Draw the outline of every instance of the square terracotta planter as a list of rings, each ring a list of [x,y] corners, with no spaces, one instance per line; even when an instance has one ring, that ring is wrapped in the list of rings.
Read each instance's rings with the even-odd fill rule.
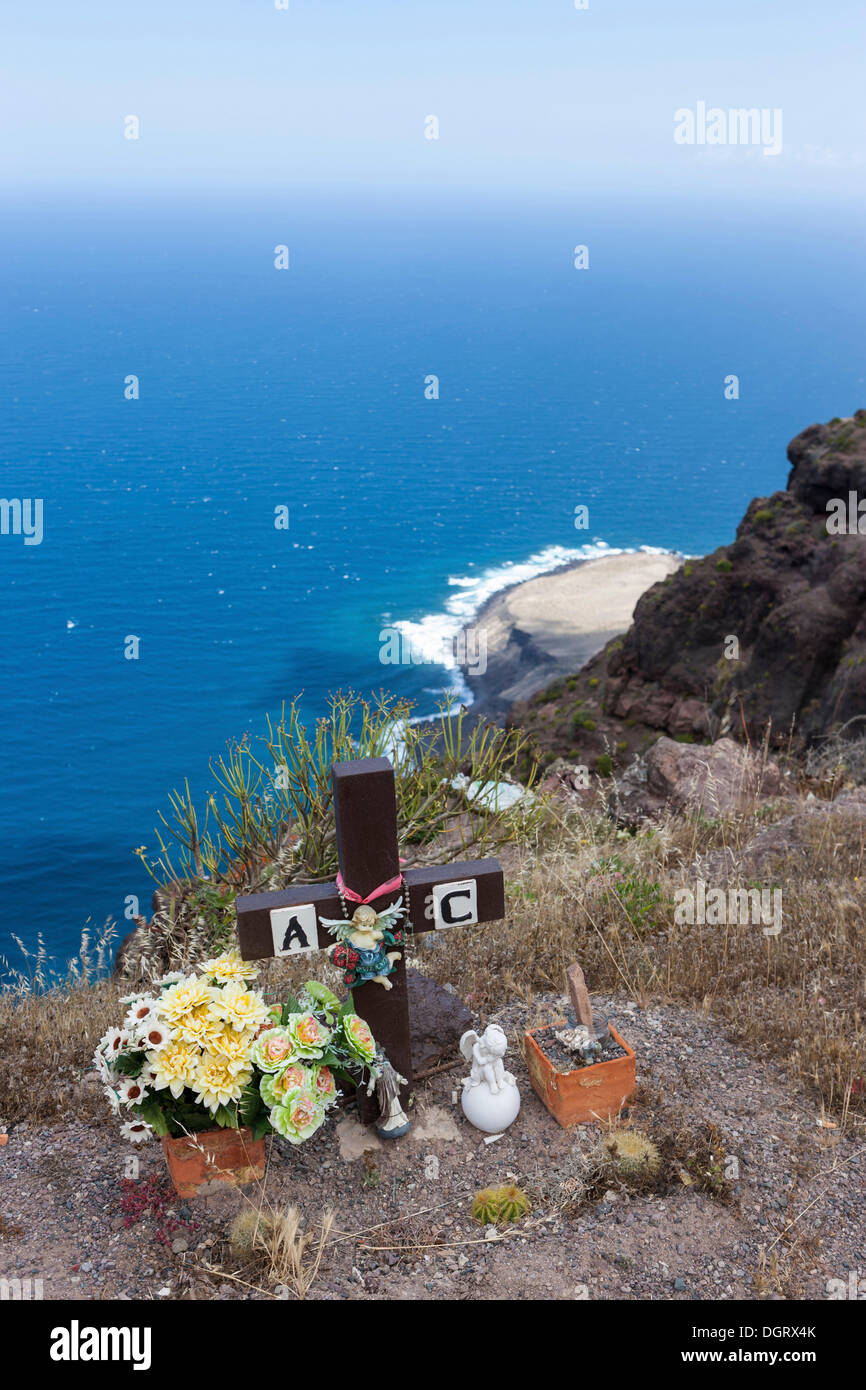
[[[635,1089],[635,1054],[613,1026],[609,1025],[610,1036],[624,1050],[627,1055],[580,1067],[568,1072],[559,1072],[528,1031],[524,1034],[524,1054],[534,1089],[559,1124],[566,1129],[580,1123],[604,1122],[617,1116],[625,1102]],[[566,1022],[555,1023],[552,1028],[565,1028]]]
[[[161,1142],[167,1166],[176,1191],[183,1198],[195,1197],[204,1188],[215,1182],[227,1183],[234,1186],[263,1178],[266,1158],[265,1139],[253,1140],[251,1130],[245,1126],[236,1130],[229,1128],[218,1128],[178,1138],[164,1137]]]

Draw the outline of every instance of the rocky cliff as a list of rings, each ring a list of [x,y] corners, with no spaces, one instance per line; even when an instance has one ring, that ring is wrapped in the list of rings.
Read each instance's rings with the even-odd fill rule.
[[[768,731],[772,744],[787,741],[791,733],[804,744],[841,729],[854,733],[866,732],[866,409],[853,416],[806,428],[787,448],[791,470],[786,489],[751,502],[732,542],[700,560],[692,561],[642,595],[627,634],[609,643],[571,681],[560,682],[511,709],[510,722],[525,727],[548,762],[555,755],[577,758],[603,772],[666,733],[679,740],[705,742],[727,733],[756,742]]]

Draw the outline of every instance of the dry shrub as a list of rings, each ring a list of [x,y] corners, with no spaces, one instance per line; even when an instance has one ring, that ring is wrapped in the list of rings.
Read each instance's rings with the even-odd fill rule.
[[[258,1203],[248,1200],[232,1224],[229,1234],[229,1244],[233,1254],[242,1259],[246,1274],[254,1273],[265,1279],[272,1288],[283,1288],[300,1300],[304,1299],[317,1278],[326,1247],[330,1239],[335,1219],[334,1211],[326,1209],[318,1226],[309,1226],[296,1206],[272,1206],[266,1202],[263,1193]]]

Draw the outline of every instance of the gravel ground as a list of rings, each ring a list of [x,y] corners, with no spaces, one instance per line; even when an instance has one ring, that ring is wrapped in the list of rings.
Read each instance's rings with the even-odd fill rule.
[[[637,1052],[638,1093],[624,1121],[661,1141],[671,1131],[699,1131],[709,1120],[718,1128],[730,1176],[721,1199],[671,1177],[663,1191],[636,1196],[614,1186],[568,1216],[548,1197],[535,1200],[530,1216],[494,1241],[469,1218],[469,1201],[479,1187],[516,1179],[534,1191],[568,1169],[569,1161],[598,1142],[597,1126],[561,1130],[533,1092],[516,1044],[506,1062],[517,1078],[524,1102],[509,1132],[489,1145],[465,1120],[456,1098],[462,1066],[419,1083],[414,1128],[408,1138],[383,1146],[347,1112],[299,1149],[271,1140],[267,1200],[295,1204],[314,1223],[327,1205],[337,1213],[331,1239],[309,1297],[321,1299],[639,1299],[826,1298],[828,1279],[866,1278],[866,1145],[863,1128],[826,1127],[819,1108],[772,1064],[748,1055],[728,1040],[716,1022],[683,1007],[657,1006],[644,1011],[622,997],[596,1000]],[[226,1244],[226,1227],[247,1198],[258,1200],[256,1187],[181,1202],[169,1186],[159,1146],[128,1146],[110,1125],[95,1129],[74,1121],[54,1126],[17,1125],[0,1151],[0,1277],[41,1280],[44,1298],[273,1298],[261,1273],[234,1260]],[[515,1041],[528,1023],[524,1008],[512,1005],[495,1017]],[[562,1015],[566,1001],[552,997],[533,1003],[532,1025]]]

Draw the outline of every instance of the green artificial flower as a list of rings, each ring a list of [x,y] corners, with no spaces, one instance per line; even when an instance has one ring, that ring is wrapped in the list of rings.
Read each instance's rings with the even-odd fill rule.
[[[275,1073],[286,1067],[297,1055],[295,1038],[288,1028],[275,1026],[268,1029],[257,1037],[252,1048],[252,1060],[261,1071],[268,1073]]]
[[[295,1145],[300,1144],[312,1136],[323,1124],[325,1117],[325,1111],[311,1091],[296,1091],[288,1099],[286,1103],[275,1106],[270,1112],[270,1122],[275,1131]]]
[[[368,1066],[374,1061],[376,1054],[376,1044],[368,1024],[359,1015],[352,1013],[348,1013],[341,1018],[341,1026],[346,1045],[350,1053]]]
[[[275,1074],[267,1074],[262,1077],[259,1088],[261,1096],[265,1104],[270,1107],[286,1104],[290,1096],[296,1092],[313,1090],[317,1069],[305,1067],[299,1062],[293,1062]]]
[[[311,1013],[293,1013],[288,1016],[285,1029],[292,1041],[292,1051],[291,1060],[305,1059],[317,1060],[322,1057],[331,1039],[332,1032]]]

